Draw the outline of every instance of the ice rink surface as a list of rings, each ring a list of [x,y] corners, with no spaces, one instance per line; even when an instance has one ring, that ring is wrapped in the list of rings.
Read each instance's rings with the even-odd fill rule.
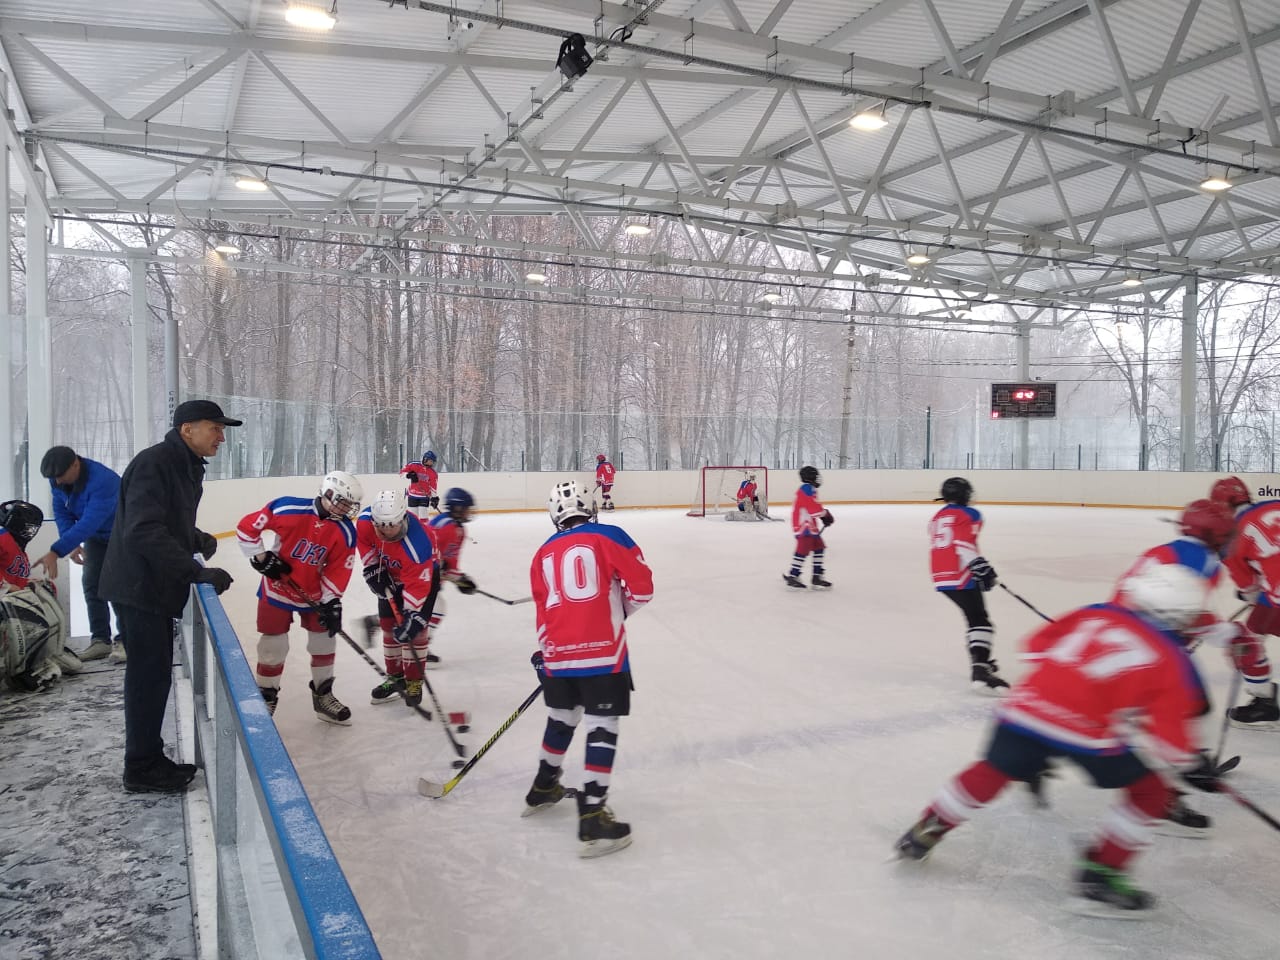
[[[1135,880],[1159,898],[1157,913],[1146,923],[1080,918],[1064,910],[1073,862],[1114,795],[1088,787],[1073,769],[1050,785],[1051,809],[1037,812],[1019,784],[945,840],[926,864],[889,863],[891,846],[946,780],[978,755],[988,733],[991,701],[970,692],[962,616],[930,587],[926,530],[932,506],[837,506],[827,540],[829,591],[793,590],[781,581],[793,546],[789,523],[731,523],[669,511],[619,511],[600,518],[630,532],[655,572],[655,600],[627,622],[634,676],[633,715],[622,722],[609,805],[634,828],[631,848],[594,861],[577,858],[576,817],[570,801],[530,819],[519,816],[535,767],[546,712],[538,700],[446,798],[429,801],[415,791],[419,776],[448,780],[452,756],[442,730],[399,705],[372,706],[367,695],[379,677],[340,641],[335,693],[354,710],[350,728],[321,723],[310,710],[305,638],[295,627],[276,721],[386,959],[653,960],[657,958],[835,958],[1106,960],[1274,960],[1280,950],[1280,834],[1225,797],[1194,793],[1188,801],[1215,821],[1208,839],[1161,838],[1135,863]],[[976,505],[987,519],[980,546],[1006,584],[1050,616],[1107,597],[1112,583],[1138,553],[1177,534],[1160,511]],[[432,647],[445,662],[429,676],[446,709],[473,711],[470,748],[480,746],[535,686],[533,605],[509,606],[448,588],[446,620]],[[529,596],[528,567],[534,550],[553,531],[546,514],[479,515],[461,560],[482,588],[512,599]],[[1236,788],[1273,814],[1280,813],[1280,733],[1231,730],[1225,753],[1245,758],[1232,777]],[[1017,679],[1019,640],[1041,621],[999,588],[988,596],[1002,674]],[[252,662],[256,577],[230,541],[216,556],[238,579],[224,600]],[[1220,710],[1231,673],[1221,652],[1204,648],[1196,656]],[[374,602],[357,573],[345,600],[351,636]],[[565,783],[581,782],[582,730],[570,748]],[[1214,606],[1226,615],[1240,606],[1225,588]],[[1221,713],[1205,727],[1216,742]]]

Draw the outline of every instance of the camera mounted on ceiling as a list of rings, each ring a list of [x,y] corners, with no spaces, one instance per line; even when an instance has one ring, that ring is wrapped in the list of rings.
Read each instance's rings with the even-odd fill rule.
[[[586,41],[582,34],[575,33],[566,37],[561,44],[556,65],[565,78],[571,80],[585,74],[594,61],[591,55],[586,48]]]

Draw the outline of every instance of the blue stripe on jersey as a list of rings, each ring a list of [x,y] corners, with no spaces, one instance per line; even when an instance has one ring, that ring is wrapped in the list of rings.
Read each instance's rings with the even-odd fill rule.
[[[318,517],[319,515],[316,510],[314,498],[305,498],[290,496],[283,496],[273,500],[268,504],[268,508],[275,515],[295,515],[305,513],[309,513]]]
[[[979,523],[983,520],[979,511],[971,506],[956,504],[947,504],[939,511],[954,510],[964,513],[972,522]]]
[[[1193,538],[1180,538],[1167,544],[1174,553],[1179,564],[1187,567],[1206,579],[1211,578],[1221,565],[1219,555],[1202,542]]]
[[[343,533],[346,545],[350,548],[355,548],[357,544],[357,534],[354,521],[347,517],[342,517],[338,518],[330,518],[331,521],[338,523]]]
[[[558,531],[544,542],[549,543],[566,536],[583,533],[593,535],[602,536],[628,549],[634,548],[636,544],[625,531],[618,527],[610,524],[589,522],[578,524],[569,529]]]
[[[454,522],[451,516],[447,512],[438,514],[427,522],[427,526],[432,527],[442,527],[450,523]]]
[[[423,563],[431,560],[434,550],[429,534],[415,515],[407,513],[405,518],[408,522],[408,528],[401,542],[406,553],[414,562]]]

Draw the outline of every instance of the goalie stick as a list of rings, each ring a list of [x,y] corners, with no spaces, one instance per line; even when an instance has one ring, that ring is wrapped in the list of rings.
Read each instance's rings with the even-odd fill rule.
[[[421,777],[418,782],[418,792],[423,796],[435,799],[441,798],[451,792],[496,742],[519,718],[529,707],[542,691],[540,683],[525,699],[519,707],[504,721],[486,743],[482,745],[460,771],[449,780],[443,783],[432,781]]]

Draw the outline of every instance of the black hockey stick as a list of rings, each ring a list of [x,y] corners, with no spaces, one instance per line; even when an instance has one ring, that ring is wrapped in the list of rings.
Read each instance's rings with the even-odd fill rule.
[[[1044,620],[1051,623],[1056,621],[1042,612],[1020,595],[1009,588],[1002,582],[998,582],[1000,587],[1025,606]]]
[[[342,637],[355,652],[385,680],[392,679],[381,665],[376,662],[345,630],[338,628],[337,635]],[[306,594],[302,590],[296,583],[286,576],[282,578],[282,582],[294,592],[296,596],[308,605],[313,613],[320,614],[320,606]],[[434,719],[430,711],[426,710],[419,705],[409,705],[425,720],[431,723]],[[403,700],[404,696],[403,691],[396,691]]]
[[[460,771],[449,780],[443,783],[431,781],[421,777],[418,782],[418,792],[424,796],[435,799],[441,798],[448,794],[475,765],[496,742],[520,717],[540,694],[542,688],[540,683],[525,699],[522,703],[501,725],[483,746],[482,745]]]
[[[1220,775],[1234,768],[1239,762],[1239,757],[1234,757],[1224,762],[1222,756],[1230,723],[1230,712],[1234,707],[1239,694],[1243,679],[1243,675],[1238,667],[1233,662],[1234,672],[1229,690],[1217,747],[1212,759],[1216,775]],[[1254,605],[1247,603],[1230,617],[1230,621],[1235,621]]]
[[[488,592],[477,587],[474,592],[507,605],[516,605],[524,603],[532,602],[533,598],[532,596],[514,600],[507,599]]]
[[[1223,780],[1219,785],[1219,792],[1224,793],[1229,796],[1239,804],[1257,816],[1274,829],[1280,832],[1280,822],[1272,816],[1242,795]]]
[[[410,638],[409,646],[410,652],[422,676],[422,682],[429,695],[455,753],[459,759],[454,761],[455,767],[462,767],[466,753],[465,746],[458,741],[449,722],[449,716],[443,709],[426,675],[425,666]],[[440,578],[435,576],[431,590],[422,612],[429,623],[440,588]],[[387,602],[398,625],[404,622],[399,606],[392,595],[383,595]]]

